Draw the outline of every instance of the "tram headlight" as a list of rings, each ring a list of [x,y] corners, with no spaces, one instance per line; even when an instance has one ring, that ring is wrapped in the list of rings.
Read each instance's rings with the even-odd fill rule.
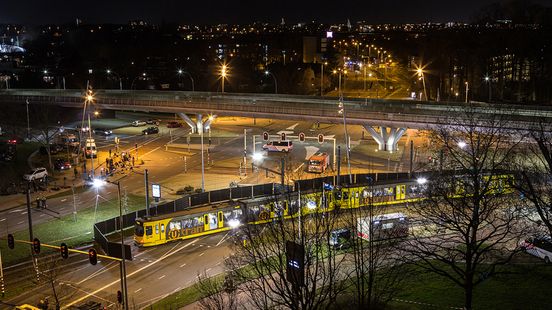
[[[233,228],[237,228],[241,224],[239,220],[235,219],[232,219],[228,221],[228,223],[229,227]]]

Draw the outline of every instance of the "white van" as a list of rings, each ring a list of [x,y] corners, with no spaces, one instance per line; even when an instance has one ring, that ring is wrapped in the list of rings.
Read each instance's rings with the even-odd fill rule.
[[[271,141],[262,146],[263,150],[271,152],[288,152],[292,150],[293,148],[293,142],[291,141]]]
[[[97,157],[97,153],[95,141],[94,139],[86,139],[85,152],[86,159],[87,158],[95,158]]]

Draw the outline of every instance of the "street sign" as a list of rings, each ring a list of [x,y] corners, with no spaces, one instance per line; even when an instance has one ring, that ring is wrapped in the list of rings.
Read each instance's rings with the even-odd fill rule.
[[[302,131],[300,134],[299,132],[299,141],[304,142],[305,140],[305,135]]]
[[[157,199],[161,198],[161,193],[160,184],[152,184],[152,197]]]
[[[305,254],[303,245],[296,243],[292,241],[286,241],[286,279],[295,286],[304,286],[304,258]]]
[[[269,136],[268,132],[263,132],[263,139],[264,141],[268,141],[269,140]]]
[[[324,135],[322,134],[318,134],[318,143],[323,144],[324,142]]]

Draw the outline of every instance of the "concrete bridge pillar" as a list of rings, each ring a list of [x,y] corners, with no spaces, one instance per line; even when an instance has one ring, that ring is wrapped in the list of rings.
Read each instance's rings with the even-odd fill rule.
[[[398,142],[403,135],[406,131],[406,128],[398,128],[390,127],[388,133],[388,128],[384,126],[380,126],[379,132],[375,130],[372,126],[366,125],[362,125],[370,134],[373,138],[378,144],[378,149],[388,151],[393,152],[398,150]]]
[[[193,132],[194,134],[197,130],[196,124],[184,113],[178,113],[179,116],[190,126],[192,134]]]
[[[204,133],[204,127],[203,123],[202,114],[197,114],[196,117],[196,123],[197,133],[200,134]]]

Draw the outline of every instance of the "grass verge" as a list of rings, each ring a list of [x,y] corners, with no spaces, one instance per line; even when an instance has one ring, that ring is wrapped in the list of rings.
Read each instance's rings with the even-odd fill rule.
[[[82,244],[91,242],[93,240],[94,206],[80,210],[76,216],[76,221],[74,215],[69,215],[40,224],[33,225],[33,233],[34,237],[39,238],[42,243],[57,245],[63,242],[70,247],[75,247]],[[3,265],[8,266],[25,260],[30,257],[30,251],[29,246],[19,243],[11,250],[7,248],[6,242],[0,242],[0,248],[2,254]],[[95,218],[97,222],[119,216],[118,199],[110,201],[106,201],[99,203]],[[143,196],[128,195],[128,212],[142,209],[145,203]],[[16,240],[29,240],[28,230],[13,233]],[[33,216],[37,216],[42,212],[33,210]],[[43,252],[47,253],[49,250],[44,248]]]

